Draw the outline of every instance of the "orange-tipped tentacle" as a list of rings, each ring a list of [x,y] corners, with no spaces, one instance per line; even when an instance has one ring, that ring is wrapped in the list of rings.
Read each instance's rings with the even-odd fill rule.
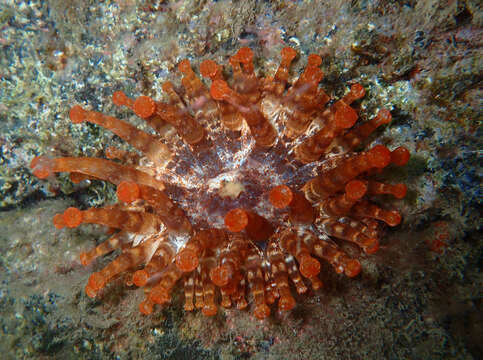
[[[232,298],[236,303],[236,308],[239,310],[245,309],[248,305],[248,303],[246,297],[246,283],[245,278],[242,278],[238,284],[236,291],[236,292],[233,296],[232,294]]]
[[[229,238],[229,242],[226,248],[221,251],[219,258],[219,265],[210,270],[210,277],[213,283],[218,286],[221,287],[225,286],[241,275],[239,271],[247,256],[249,244],[248,240],[242,234],[239,233],[235,234],[230,234]]]
[[[317,110],[321,110],[330,99],[323,90],[318,88],[318,84],[323,77],[322,71],[318,68],[321,63],[321,59],[319,55],[311,54],[308,59],[308,63],[304,71],[294,85],[290,88],[285,97],[285,102],[289,105],[292,110],[287,116],[287,120],[285,124],[286,128],[285,134],[290,138],[294,138],[304,133],[312,121]]]
[[[219,114],[217,105],[210,96],[209,91],[203,83],[194,72],[189,61],[186,59],[179,62],[178,69],[185,75],[182,80],[182,84],[186,91],[186,97],[188,98],[191,109],[194,113],[195,121],[198,123],[204,123],[208,125],[213,121],[219,120]]]
[[[240,48],[235,56],[237,60],[241,63],[243,68],[243,72],[247,75],[251,75],[254,73],[253,58],[254,55],[252,50],[250,48],[246,47],[241,47],[243,48]]]
[[[179,207],[163,192],[151,187],[131,182],[122,182],[118,185],[117,192],[118,198],[122,201],[130,203],[138,199],[142,199],[152,206],[155,212],[160,218],[168,229],[170,231],[178,233],[192,233],[192,227],[183,210]]]
[[[346,148],[349,150],[356,148],[358,146],[379,127],[390,122],[392,118],[391,113],[386,109],[381,109],[378,113],[374,118],[355,128],[349,131],[344,135],[342,140]]]
[[[113,93],[112,100],[115,106],[125,106],[131,109],[133,108],[134,102],[133,100],[126,96],[126,94],[122,91],[117,91]]]
[[[294,232],[290,230],[286,230],[280,234],[280,243],[284,250],[296,258],[299,264],[299,269],[302,275],[307,278],[311,278],[318,275],[320,271],[320,264],[315,258],[311,257],[309,248]]]
[[[274,94],[276,96],[281,96],[285,90],[286,85],[289,77],[289,72],[290,66],[292,62],[297,55],[297,53],[294,49],[289,47],[284,47],[281,52],[281,61],[276,73],[273,78],[268,78],[265,83],[264,90]]]
[[[129,181],[155,188],[159,190],[164,190],[165,186],[161,181],[157,180],[148,174],[128,166],[121,165],[112,161],[97,158],[81,157],[77,158],[73,157],[56,158],[52,159],[42,156],[33,159],[31,165],[34,175],[40,178],[45,178],[56,172],[74,172],[83,174],[92,177],[110,182],[117,185],[122,181]]]
[[[399,147],[392,151],[391,152],[391,163],[396,165],[399,166],[403,166],[407,164],[410,158],[410,154],[407,148],[403,147]]]
[[[254,316],[260,320],[267,318],[270,314],[270,308],[268,307],[265,295],[265,285],[264,278],[261,266],[262,264],[262,260],[256,249],[250,248],[245,262],[246,276],[249,286],[251,294],[254,299]]]
[[[288,311],[292,309],[295,305],[295,300],[292,295],[290,290],[290,286],[288,280],[288,273],[284,255],[279,246],[278,242],[271,240],[267,248],[266,253],[271,265],[272,273],[273,278],[280,296],[278,303],[278,309],[284,311]]]
[[[193,299],[194,301],[195,283],[195,274],[196,273],[192,272],[185,278],[184,283],[184,291],[185,299],[184,310],[187,311],[192,311],[194,310],[194,306]]]
[[[83,266],[87,266],[88,265],[97,258],[105,255],[115,250],[116,249],[121,247],[122,243],[122,239],[125,233],[121,232],[114,235],[97,246],[89,251],[83,252],[80,255],[80,261]]]
[[[254,104],[258,103],[261,94],[259,88],[260,82],[254,71],[253,62],[253,51],[247,47],[243,47],[233,56],[229,59],[233,69],[234,90],[244,96],[249,104],[255,105]]]
[[[182,84],[186,91],[188,97],[192,99],[201,95],[209,93],[204,85],[194,72],[191,67],[189,60],[185,59],[178,64],[178,70],[182,72],[185,75],[182,79]]]
[[[311,253],[325,260],[333,266],[334,270],[338,273],[343,273],[349,277],[355,277],[361,272],[361,265],[359,261],[351,258],[337,246],[334,242],[329,239],[320,239],[313,232],[306,231],[303,236],[303,241],[310,249]]]
[[[156,249],[156,248],[160,241],[160,237],[151,237],[146,240],[137,246],[126,250],[119,256],[100,271],[92,274],[89,279],[86,287],[86,291],[89,296],[94,295],[94,296],[112,280],[116,276],[139,265],[151,258]]]
[[[201,278],[203,294],[203,304],[202,313],[206,316],[213,316],[217,314],[218,308],[215,302],[216,289],[214,284],[210,280],[209,274],[215,266],[216,262],[213,251],[208,249],[203,257],[200,265],[201,269]]]
[[[235,107],[230,104],[226,102],[218,102],[218,105],[222,124],[230,130],[234,131],[238,131],[242,128],[243,124],[243,116],[239,113]],[[219,80],[223,81],[224,79],[221,68],[218,64],[211,60],[206,60],[201,63],[200,67],[200,71],[203,77],[209,78],[213,81]]]
[[[320,205],[321,215],[330,216],[343,216],[349,213],[350,210],[354,205],[357,202],[364,196],[367,190],[367,186],[365,182],[358,180],[352,180],[346,184],[345,189],[345,193],[328,198],[322,201]]]
[[[171,300],[171,291],[174,286],[181,277],[183,272],[176,267],[175,263],[171,263],[164,271],[161,276],[159,281],[151,290],[149,294],[149,299],[154,303],[159,304],[163,304]]]
[[[171,100],[169,104],[155,101],[152,98],[145,96],[138,97],[134,102],[133,111],[140,117],[147,120],[158,117],[164,121],[174,126],[179,136],[188,144],[193,145],[200,143],[205,138],[205,133],[203,128],[189,113],[184,104],[175,91],[171,83],[167,82],[163,84],[163,90],[168,93]]]
[[[357,83],[356,83],[351,86],[351,87],[349,92],[341,99],[345,104],[349,105],[353,102],[365,96],[365,90],[363,86]]]
[[[298,54],[294,49],[289,47],[286,47],[281,50],[281,61],[273,80],[283,84],[287,82],[289,75],[289,69],[292,62]]]
[[[202,76],[206,78],[210,78],[212,81],[217,80],[223,80],[223,75],[221,66],[216,63],[215,61],[211,60],[204,60],[200,65],[200,72]]]
[[[144,315],[148,315],[152,314],[154,307],[154,303],[148,298],[144,299],[139,305],[139,311]]]
[[[179,251],[175,258],[177,267],[184,272],[188,272],[192,271],[198,267],[201,253],[205,249],[215,249],[225,243],[227,238],[226,234],[223,230],[211,228],[213,229],[198,230],[185,245],[182,250]]]
[[[224,101],[230,104],[240,112],[246,121],[257,144],[262,147],[269,147],[273,146],[277,139],[277,133],[275,129],[259,110],[259,106],[255,103],[250,102],[246,97],[231,89],[225,81],[221,80],[214,80],[211,86],[210,93],[214,100]]]
[[[336,218],[328,218],[321,221],[325,233],[329,235],[334,237],[352,242],[356,244],[364,250],[367,254],[374,253],[378,250],[379,246],[379,242],[377,238],[372,238],[367,236],[358,229],[352,227],[348,224],[342,223]]]
[[[113,103],[117,106],[123,106],[127,107],[132,110],[135,114],[145,120],[148,125],[159,133],[161,132],[166,125],[164,121],[160,117],[155,114],[155,104],[154,100],[147,96],[141,96],[133,100],[131,98],[127,97],[125,93],[121,91],[116,91],[113,95]]]
[[[369,202],[364,201],[356,204],[351,210],[352,213],[357,216],[373,218],[384,222],[388,225],[393,227],[399,225],[402,219],[400,214],[398,211],[394,210],[391,211],[385,210],[376,205]]]
[[[293,257],[286,257],[285,261],[287,268],[287,272],[290,279],[294,285],[298,294],[302,294],[307,292],[308,288],[304,282],[298,267]],[[320,265],[317,260],[312,258],[308,255],[314,262],[319,265],[319,271],[320,269]],[[312,278],[318,275],[315,275],[310,278]]]
[[[194,145],[201,144],[206,137],[205,130],[197,120],[191,116],[183,101],[174,88],[173,84],[170,82],[165,82],[162,87],[164,92],[166,92],[170,99],[169,104],[160,103],[156,103],[156,112],[161,118],[175,127],[178,133],[187,144]],[[206,93],[206,97],[208,98],[208,93]]]
[[[151,259],[144,268],[135,272],[132,280],[135,285],[140,287],[146,285],[151,277],[156,274],[161,272],[164,269],[172,262],[175,252],[173,245],[168,242],[164,237],[162,241],[158,247],[155,253]]]
[[[105,225],[112,228],[122,229],[122,230],[139,234],[149,234],[153,233],[159,229],[160,223],[159,219],[154,215],[149,213],[132,211],[126,211],[113,208],[92,208],[84,211],[71,207],[64,211],[63,218],[65,225],[70,228],[74,228],[83,223],[90,223],[102,225]]]
[[[201,277],[201,274],[199,270],[197,270],[195,276],[195,308],[198,309],[202,309],[204,306],[203,285]]]
[[[352,127],[358,119],[358,114],[354,109],[340,100],[323,112],[322,117],[325,121],[324,127],[315,134],[305,140],[300,144],[294,148],[295,158],[303,163],[309,163],[317,160],[326,152],[330,149],[330,146],[333,142],[344,130]]]
[[[172,158],[174,156],[166,145],[160,141],[154,136],[136,128],[128,123],[114,117],[108,116],[98,112],[86,110],[77,105],[70,109],[70,118],[73,123],[80,123],[86,121],[96,124],[110,130],[122,139],[143,153],[153,162],[158,166],[164,167]]]
[[[318,83],[322,80],[323,76],[323,72],[319,68],[322,62],[322,60],[320,56],[316,54],[310,54],[307,59],[307,64],[303,72],[297,81],[294,85],[295,88],[310,88],[312,93],[316,88]]]
[[[185,245],[183,249],[179,251],[175,258],[176,265],[181,271],[186,272],[190,272],[197,268],[199,264],[199,260],[201,253],[202,249],[200,243],[192,237]]]
[[[363,173],[373,168],[384,168],[389,164],[391,156],[390,152],[384,145],[377,145],[366,152],[355,155],[343,161],[335,168],[328,171],[324,172],[304,185],[304,190],[306,198],[312,202],[317,202],[324,199],[337,192],[341,191],[348,182]]]

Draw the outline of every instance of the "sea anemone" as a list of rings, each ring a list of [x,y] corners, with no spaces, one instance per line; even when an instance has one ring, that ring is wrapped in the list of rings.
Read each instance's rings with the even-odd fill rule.
[[[83,157],[50,158],[42,156],[32,159],[31,168],[37,177],[44,179],[58,172],[69,172],[73,182],[91,179],[108,181],[117,185],[118,203],[102,208],[81,209],[69,208],[52,219],[56,228],[74,228],[83,223],[106,225],[114,234],[108,240],[80,255],[81,264],[87,265],[97,258],[119,249],[122,253],[104,268],[90,276],[85,290],[88,297],[96,297],[115,277],[126,276],[128,284],[144,287],[146,296],[139,309],[144,314],[152,313],[156,304],[162,305],[170,302],[173,289],[178,282],[183,282],[186,312],[198,308],[207,316],[215,315],[220,307],[250,308],[258,320],[268,317],[275,301],[280,311],[290,311],[296,304],[291,287],[299,294],[306,293],[310,285],[314,290],[322,288],[320,260],[328,262],[336,272],[353,278],[361,272],[361,264],[340,248],[340,242],[351,242],[368,254],[378,251],[381,226],[398,226],[402,217],[396,210],[386,210],[371,201],[379,195],[387,194],[402,199],[406,193],[405,184],[387,184],[369,179],[387,167],[405,165],[410,157],[407,149],[400,147],[392,151],[380,144],[366,150],[360,150],[363,143],[378,127],[391,121],[391,112],[381,108],[376,115],[358,124],[359,112],[350,105],[366,94],[361,84],[353,83],[348,93],[336,101],[318,86],[323,77],[320,55],[310,54],[304,72],[294,81],[290,81],[289,68],[297,53],[293,48],[284,48],[281,53],[281,62],[274,76],[258,77],[254,71],[252,49],[244,47],[230,58],[232,74],[229,86],[221,66],[210,60],[200,63],[200,73],[212,84],[209,89],[195,73],[187,59],[177,66],[184,76],[180,88],[167,81],[163,86],[168,101],[160,102],[146,96],[131,99],[122,92],[115,92],[112,99],[115,105],[128,107],[156,131],[157,135],[140,130],[126,122],[76,105],[69,110],[72,123],[91,122],[110,130],[139,151],[134,153],[110,147],[104,152],[107,159]]]

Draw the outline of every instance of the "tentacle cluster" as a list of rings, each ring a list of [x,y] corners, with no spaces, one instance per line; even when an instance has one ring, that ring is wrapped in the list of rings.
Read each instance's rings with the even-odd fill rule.
[[[184,285],[185,311],[200,309],[206,316],[216,315],[219,306],[244,309],[250,304],[254,315],[259,319],[267,318],[275,301],[280,311],[288,311],[296,305],[292,289],[300,294],[323,287],[320,279],[321,259],[331,265],[336,272],[353,278],[361,272],[361,263],[339,248],[340,240],[351,242],[368,254],[378,251],[381,225],[396,226],[402,221],[398,211],[385,209],[373,202],[375,196],[388,194],[400,199],[406,195],[405,184],[386,184],[369,179],[386,167],[406,165],[410,153],[403,147],[391,150],[380,144],[368,150],[355,152],[378,127],[391,121],[391,113],[383,108],[372,118],[358,124],[359,113],[351,104],[364,96],[365,89],[354,83],[344,97],[335,101],[318,86],[324,75],[320,69],[321,58],[314,54],[309,56],[305,69],[296,80],[290,82],[289,69],[297,54],[292,48],[283,48],[281,62],[274,76],[258,77],[254,70],[252,49],[242,48],[229,59],[233,75],[229,85],[221,66],[210,60],[202,62],[199,68],[209,87],[196,75],[187,59],[178,64],[183,77],[179,88],[168,82],[163,85],[167,101],[161,102],[145,95],[132,100],[122,92],[114,92],[114,104],[131,109],[161,136],[142,131],[122,120],[76,106],[69,111],[72,123],[90,122],[110,130],[135,148],[139,153],[131,153],[110,147],[106,149],[106,158],[50,158],[43,156],[34,158],[31,165],[34,174],[42,180],[58,172],[69,172],[74,182],[90,179],[109,181],[117,185],[118,203],[104,208],[83,210],[71,207],[53,218],[56,228],[74,228],[85,222],[108,226],[115,235],[93,249],[79,255],[81,263],[87,266],[97,258],[119,249],[121,254],[105,267],[91,275],[85,289],[88,297],[95,297],[114,279],[124,275],[127,284],[144,287],[146,296],[140,307],[141,313],[150,314],[155,306],[169,303],[176,283]],[[240,189],[229,197],[222,194],[231,187]]]

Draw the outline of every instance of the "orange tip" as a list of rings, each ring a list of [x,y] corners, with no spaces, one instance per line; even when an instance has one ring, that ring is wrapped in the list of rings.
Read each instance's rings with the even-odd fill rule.
[[[363,181],[357,180],[353,180],[346,184],[345,189],[346,195],[350,198],[354,200],[358,200],[364,196],[367,190],[367,186]]]
[[[272,189],[269,194],[269,200],[271,204],[275,207],[279,209],[282,209],[286,207],[292,202],[293,198],[293,193],[289,187],[285,185],[279,185]]]
[[[32,169],[32,173],[38,178],[41,179],[45,179],[49,177],[53,172],[52,168],[53,166],[53,161],[50,159],[44,156],[38,156],[34,158],[33,158],[30,164],[30,168]]]
[[[210,93],[214,100],[222,100],[226,98],[229,94],[231,90],[226,82],[222,80],[214,80],[212,83],[210,90]]]
[[[64,228],[66,224],[64,223],[63,214],[55,214],[53,218],[53,222],[54,226],[58,229],[60,229]]]
[[[82,218],[83,218],[82,212],[78,209],[73,207],[69,207],[71,208],[66,209],[63,214],[63,220],[66,226],[70,228],[75,228],[79,226],[82,222]]]
[[[295,299],[291,296],[281,296],[279,300],[278,305],[279,309],[283,311],[288,311],[294,308],[296,304]]]
[[[320,272],[320,265],[319,261],[309,255],[305,255],[301,260],[299,266],[300,273],[305,277],[307,278],[311,278],[319,274]]]
[[[232,276],[232,271],[230,267],[225,264],[224,264],[212,269],[210,272],[210,278],[214,284],[220,287],[227,285]]]
[[[265,304],[261,304],[257,306],[254,311],[254,315],[257,319],[262,320],[263,320],[269,316],[270,314],[270,308]]]
[[[241,209],[233,209],[228,212],[225,216],[225,225],[229,231],[234,232],[241,232],[248,224],[248,215],[245,210]]]
[[[385,146],[381,145],[377,145],[368,151],[368,153],[369,159],[372,165],[373,166],[377,168],[383,168],[387,166],[391,161],[391,154],[389,150]]]
[[[186,74],[193,71],[192,70],[190,62],[188,59],[183,59],[178,65],[178,70],[185,74]]]
[[[158,304],[162,304],[170,301],[171,298],[168,292],[165,288],[159,286],[155,286],[152,290],[149,295],[151,301]]]
[[[71,121],[76,124],[84,122],[86,119],[88,111],[84,110],[81,106],[77,105],[75,105],[70,109],[69,116]]]
[[[133,276],[133,282],[136,286],[141,287],[145,285],[148,282],[149,276],[146,270],[139,270],[135,272]]]
[[[200,73],[201,73],[203,77],[208,77],[212,80],[216,75],[218,71],[218,65],[212,60],[204,60],[200,65]]]
[[[310,54],[307,59],[307,66],[310,67],[316,67],[320,66],[322,62],[322,58],[319,55],[315,54]]]
[[[250,48],[246,47],[241,47],[243,48],[240,48],[236,55],[238,60],[240,62],[245,64],[251,62],[253,58],[253,52]]]
[[[117,189],[116,193],[119,199],[120,200],[127,203],[130,203],[140,198],[140,191],[139,186],[135,183],[126,181],[122,181],[117,187]]]
[[[351,86],[351,91],[350,89],[351,94],[355,99],[359,99],[363,97],[365,94],[365,90],[363,86],[357,83],[356,83]]]
[[[184,272],[190,272],[197,268],[199,264],[199,261],[198,256],[193,250],[189,249],[182,249],[176,256],[175,262],[178,269]]]
[[[380,109],[377,114],[376,117],[376,122],[379,124],[386,124],[392,121],[392,116],[389,110],[385,109]]]
[[[286,47],[281,50],[281,56],[284,60],[291,61],[296,57],[297,53],[293,48],[289,47]]]
[[[336,125],[338,128],[345,129],[352,127],[358,119],[358,115],[356,111],[351,107],[340,101],[339,106],[336,107],[335,118]]]
[[[152,314],[153,310],[153,306],[152,302],[147,299],[146,299],[139,304],[139,309],[141,313],[145,315],[149,315]]]
[[[391,162],[396,165],[398,166],[402,166],[406,165],[410,158],[410,155],[409,150],[404,147],[399,147],[397,148],[391,152]]]
[[[140,96],[134,101],[133,108],[134,113],[141,118],[146,119],[150,117],[155,113],[156,107],[155,103],[153,99],[147,96]]]
[[[117,106],[124,106],[128,105],[129,101],[127,96],[126,96],[124,92],[120,91],[117,91],[113,93],[112,99],[113,103]]]
[[[361,271],[361,265],[359,261],[354,259],[353,259],[349,261],[344,268],[344,272],[346,276],[351,277],[351,278],[357,276]]]

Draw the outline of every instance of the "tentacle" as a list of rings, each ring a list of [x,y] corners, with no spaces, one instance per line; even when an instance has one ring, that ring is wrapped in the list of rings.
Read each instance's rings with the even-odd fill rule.
[[[132,182],[152,187],[159,190],[164,190],[165,186],[161,181],[157,180],[145,172],[104,159],[84,157],[74,158],[76,157],[67,157],[51,159],[43,156],[33,158],[30,166],[33,170],[34,175],[42,179],[46,178],[57,172],[73,172],[81,174],[110,182],[116,185],[123,181]]]
[[[136,128],[128,123],[114,117],[108,116],[98,112],[85,110],[80,106],[77,105],[71,108],[70,113],[70,118],[72,122],[77,124],[87,121],[98,125],[110,130],[131,145],[143,153],[158,166],[163,167],[173,158],[173,155],[166,144],[163,143],[154,136]]]
[[[335,193],[343,189],[347,182],[355,178],[359,175],[373,168],[384,168],[389,164],[391,154],[385,146],[377,145],[369,151],[355,155],[341,162],[339,166],[331,170],[324,172],[304,185],[304,190],[306,198],[312,202],[316,202],[322,200]]]

